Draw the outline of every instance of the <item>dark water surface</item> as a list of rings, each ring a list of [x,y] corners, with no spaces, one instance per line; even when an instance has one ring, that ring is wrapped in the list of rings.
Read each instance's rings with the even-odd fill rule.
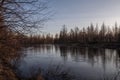
[[[39,45],[41,46],[25,48],[23,51],[26,56],[25,56],[20,60],[18,68],[20,71],[22,76],[28,77],[32,75],[34,73],[40,68],[45,70],[46,69],[52,66],[58,65],[62,65],[62,69],[63,68],[67,70],[71,72],[70,73],[76,77],[76,80],[103,80],[107,79],[106,80],[110,79],[111,80],[114,78],[116,78],[116,80],[120,77],[119,73],[120,65],[120,50],[118,49],[106,49],[100,48],[102,49],[96,48],[90,48],[84,47],[84,48],[68,46],[52,45]]]

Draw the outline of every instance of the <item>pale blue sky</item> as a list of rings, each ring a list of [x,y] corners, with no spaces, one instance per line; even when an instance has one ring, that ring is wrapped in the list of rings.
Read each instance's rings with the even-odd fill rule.
[[[49,33],[49,32],[53,34],[59,32],[59,31],[62,27],[63,24],[67,25],[68,29],[73,28],[76,26],[80,28],[82,27],[86,27],[91,23],[96,24],[97,22],[100,26],[104,21],[106,23],[104,24],[110,25],[114,25],[114,24],[116,21],[119,25],[120,23],[120,0],[48,0],[49,2],[49,6],[52,8],[50,8],[55,14],[51,17],[52,19],[48,21],[45,25],[43,29],[43,31]]]

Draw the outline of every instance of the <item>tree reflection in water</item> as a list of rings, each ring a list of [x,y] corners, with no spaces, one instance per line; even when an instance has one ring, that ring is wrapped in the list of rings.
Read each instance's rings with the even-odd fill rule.
[[[95,63],[97,63],[101,62],[104,68],[107,67],[107,63],[108,65],[111,61],[116,67],[117,68],[119,68],[120,66],[118,66],[120,63],[120,50],[118,49],[110,49],[98,48],[94,48],[82,47],[84,48],[78,47],[72,47],[68,46],[70,47],[66,46],[55,46],[55,49],[57,53],[59,49],[61,57],[63,57],[64,60],[67,60],[67,57],[70,56],[73,60],[77,62],[82,61],[84,61],[89,62],[93,67]]]
[[[118,80],[120,79],[119,77],[120,75],[119,71],[120,67],[120,50],[118,49],[109,49],[99,48],[77,47],[58,45],[38,45],[40,46],[30,47],[24,50],[22,50],[13,54],[13,52],[10,52],[10,50],[6,53],[3,51],[5,53],[0,54],[0,61],[1,59],[0,70],[4,69],[2,70],[4,71],[0,73],[6,76],[10,75],[10,76],[14,76],[14,78],[12,77],[11,80],[16,80],[21,78],[26,80],[29,79],[39,80],[40,76],[42,75],[42,77],[46,80],[51,80],[49,79],[57,80],[61,80],[61,79],[64,75],[64,77],[62,80],[73,80],[73,79],[73,76],[77,78],[78,79],[74,79],[75,80],[89,80],[90,77],[87,77],[93,75],[95,76],[93,77],[99,76],[99,78],[97,78],[97,80]],[[24,66],[23,68],[25,68],[25,66],[22,62],[29,58],[29,55],[33,55],[30,58],[32,60],[31,58],[35,56],[35,55],[39,57],[39,56],[44,57],[45,55],[48,56],[52,56],[51,59],[52,58],[56,57],[54,63],[55,61],[55,65],[53,65],[47,69],[43,70],[42,67],[44,65],[40,64],[40,59],[43,64],[51,65],[50,64],[50,58],[49,58],[45,60],[46,59],[42,58],[44,59],[35,58],[36,61],[38,59],[38,62],[35,64],[39,64],[41,65],[39,66],[34,65],[31,61],[31,64],[33,64],[33,68],[30,68],[31,75],[29,78],[25,78],[22,74],[22,70],[18,68],[20,67],[18,66]],[[70,70],[67,70],[67,67],[62,67],[59,66],[61,65],[57,62],[60,61],[58,60],[63,61],[63,66],[65,62],[66,66],[72,66]],[[77,70],[78,74],[78,76],[77,77],[75,73],[74,75],[74,70]],[[101,72],[95,73],[94,71],[99,71]],[[48,63],[44,63],[46,62],[44,61],[48,61]],[[26,68],[28,68],[31,66],[27,66]],[[71,69],[72,73],[69,72]],[[91,80],[96,80],[95,78]],[[25,51],[28,49],[28,52]],[[101,71],[99,70],[103,70],[103,72]],[[88,76],[86,77],[86,78],[83,76]],[[8,53],[10,53],[11,54],[6,54]],[[87,69],[86,70],[86,71],[83,70]],[[109,72],[110,74],[110,75],[108,74]],[[33,61],[34,63],[34,58]],[[93,72],[90,71],[92,71],[93,69]],[[22,69],[24,70],[26,69]],[[91,70],[89,70],[90,68]],[[17,72],[17,76],[16,74]],[[2,55],[3,54],[5,55]],[[37,68],[39,69],[36,69]],[[95,74],[92,74],[93,73]]]

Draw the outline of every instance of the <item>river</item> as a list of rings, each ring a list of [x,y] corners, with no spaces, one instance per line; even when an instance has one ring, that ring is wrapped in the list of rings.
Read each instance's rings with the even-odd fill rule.
[[[120,77],[119,73],[120,67],[120,50],[118,49],[113,49],[95,48],[81,47],[77,47],[58,45],[38,45],[40,46],[33,47],[29,47],[25,48],[22,52],[26,55],[24,56],[23,56],[19,62],[18,70],[19,70],[21,75],[25,77],[29,77],[39,70],[40,69],[45,70],[50,68],[54,66],[61,66],[64,70],[68,71],[71,75],[75,76],[76,80],[106,80],[110,79],[111,80],[114,78],[116,78],[116,80]]]

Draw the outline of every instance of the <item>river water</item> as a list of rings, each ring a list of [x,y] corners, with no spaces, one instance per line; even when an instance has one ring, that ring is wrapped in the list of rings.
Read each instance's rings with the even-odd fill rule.
[[[60,66],[64,69],[69,72],[76,77],[76,80],[106,80],[110,79],[111,80],[115,78],[119,80],[118,78],[120,77],[119,73],[120,65],[120,50],[118,49],[110,49],[98,48],[94,48],[82,47],[84,48],[78,47],[67,46],[59,45],[38,45],[40,46],[33,47],[29,47],[24,49],[23,52],[26,55],[24,56],[23,56],[19,62],[18,70],[19,70],[21,75],[25,77],[29,77],[33,74],[40,69],[45,70],[53,66]]]

